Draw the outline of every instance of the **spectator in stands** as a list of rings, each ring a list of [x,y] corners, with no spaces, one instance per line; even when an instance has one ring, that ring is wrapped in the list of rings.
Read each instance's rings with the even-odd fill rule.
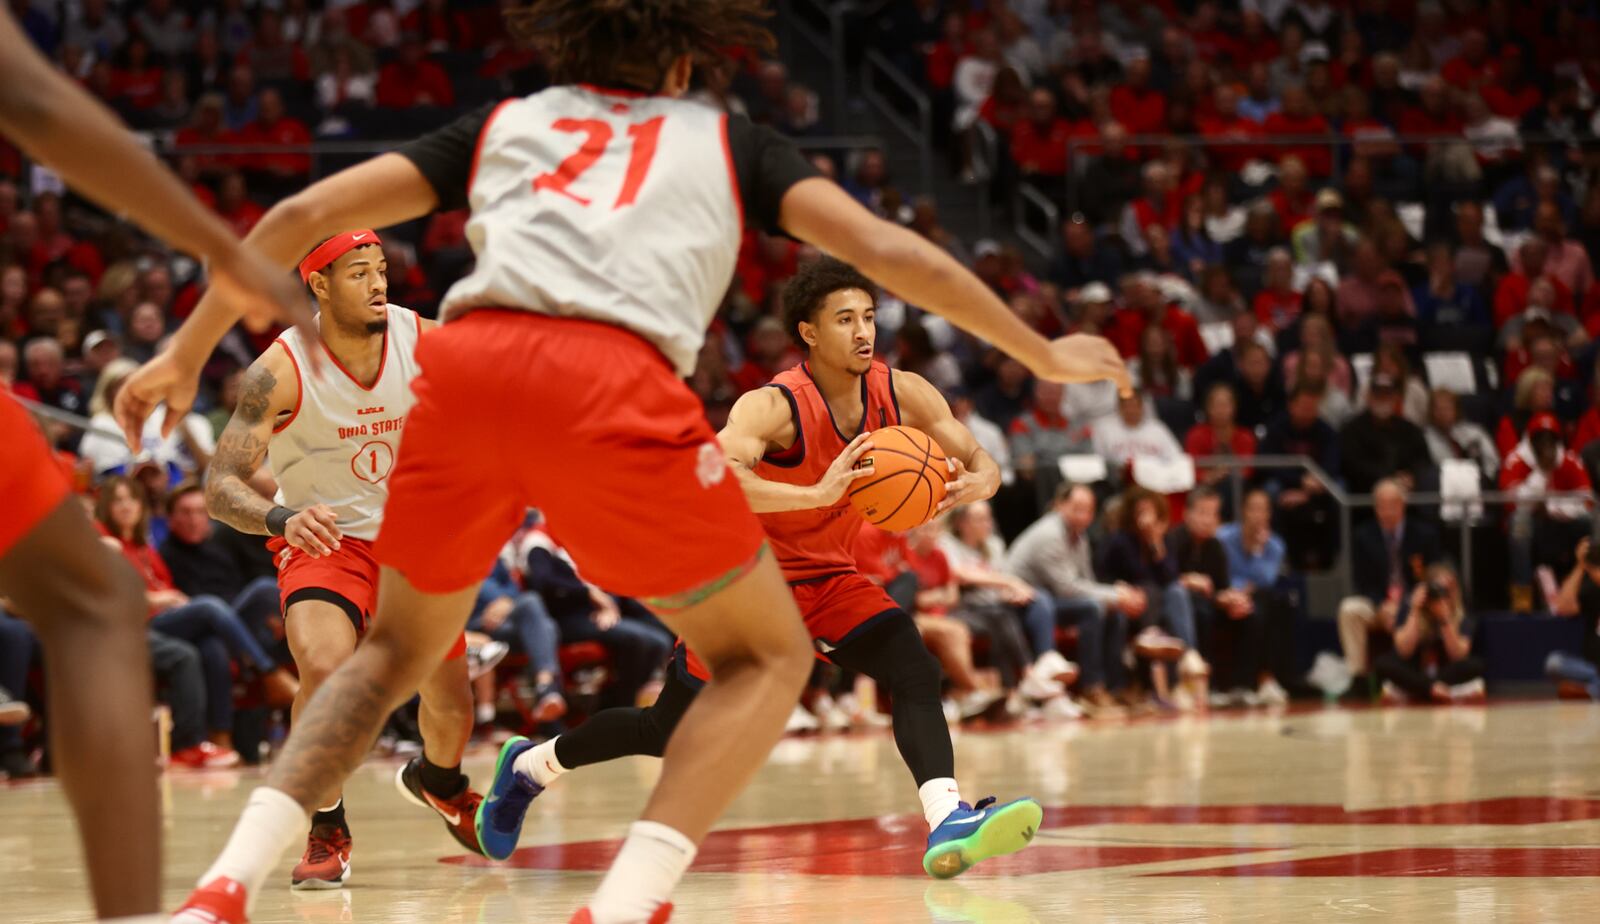
[[[32,714],[25,701],[29,671],[39,650],[37,637],[28,623],[7,612],[4,606],[0,604],[0,778],[15,780],[37,775],[38,769],[24,745],[22,726]]]
[[[1051,280],[1066,289],[1078,289],[1096,282],[1108,286],[1119,278],[1122,272],[1122,267],[1116,247],[1112,244],[1097,241],[1094,229],[1083,213],[1074,213],[1063,221],[1061,228],[1062,250],[1052,262],[1049,273]]]
[[[1267,61],[1257,60],[1249,65],[1246,74],[1247,93],[1238,103],[1238,110],[1241,115],[1263,125],[1263,135],[1266,120],[1280,111],[1281,103],[1272,86],[1270,69]]]
[[[66,374],[64,352],[59,342],[47,337],[37,337],[27,342],[23,350],[23,367],[27,378],[13,387],[17,395],[70,414],[82,414],[87,406],[77,378]]]
[[[1521,500],[1514,506],[1510,526],[1512,595],[1512,608],[1522,613],[1531,608],[1531,587],[1536,567],[1548,567],[1563,573],[1571,566],[1570,551],[1588,532],[1591,520],[1589,498],[1545,498],[1545,493],[1592,491],[1588,475],[1578,457],[1564,446],[1561,425],[1552,413],[1540,412],[1530,418],[1523,438],[1507,456],[1500,474],[1500,489],[1514,493]]]
[[[1308,470],[1279,468],[1262,471],[1264,485],[1271,495],[1292,566],[1299,570],[1322,570],[1332,566],[1337,554],[1337,506],[1321,479]],[[1286,412],[1268,426],[1258,448],[1261,455],[1296,455],[1309,457],[1331,478],[1339,471],[1338,434],[1320,415],[1326,383],[1310,380],[1297,382],[1290,391]]]
[[[1423,581],[1428,568],[1443,559],[1438,533],[1425,520],[1407,515],[1406,489],[1398,480],[1382,479],[1373,488],[1374,518],[1356,527],[1351,544],[1352,583],[1356,594],[1341,601],[1338,612],[1339,634],[1347,666],[1355,681],[1351,690],[1360,697],[1369,695],[1367,676],[1372,665],[1368,657],[1370,635],[1392,636],[1410,602],[1413,588]]]
[[[1555,380],[1550,372],[1540,367],[1531,367],[1522,371],[1515,380],[1512,410],[1501,418],[1496,433],[1496,447],[1503,457],[1509,458],[1527,434],[1531,422],[1537,415],[1554,413],[1556,399]]]
[[[1236,288],[1226,266],[1219,262],[1205,268],[1199,282],[1199,300],[1192,306],[1194,315],[1202,327],[1213,324],[1231,324],[1236,317],[1250,310]]]
[[[1221,243],[1212,239],[1206,226],[1204,204],[1202,197],[1197,194],[1184,198],[1181,218],[1177,228],[1170,235],[1173,260],[1178,266],[1178,273],[1192,283],[1199,284],[1210,268],[1220,266],[1223,261],[1223,248]]]
[[[383,67],[379,74],[376,90],[377,105],[390,109],[406,109],[425,106],[448,108],[454,104],[455,92],[449,76],[440,65],[427,58],[424,46],[416,35],[408,33],[402,41],[398,57]]]
[[[1257,673],[1253,664],[1259,648],[1252,604],[1248,594],[1232,588],[1226,551],[1216,536],[1221,522],[1221,497],[1211,487],[1201,486],[1191,491],[1185,501],[1183,523],[1173,530],[1168,540],[1179,574],[1179,581],[1187,592],[1194,612],[1201,657],[1216,670],[1215,688],[1222,691],[1253,689]]]
[[[1138,353],[1127,362],[1130,378],[1136,390],[1153,397],[1177,399],[1187,401],[1193,399],[1191,371],[1179,365],[1171,333],[1162,327],[1147,326],[1141,334]]]
[[[1478,286],[1485,294],[1494,293],[1498,301],[1498,294],[1492,284],[1496,278],[1507,270],[1508,264],[1504,251],[1498,246],[1488,241],[1484,234],[1484,214],[1482,204],[1472,200],[1466,200],[1455,205],[1455,232],[1453,244],[1456,279],[1463,285]]]
[[[228,74],[227,86],[223,99],[223,122],[230,131],[238,132],[259,116],[259,102],[254,75],[248,65],[242,62],[235,64]]]
[[[1567,223],[1558,204],[1547,199],[1539,202],[1534,211],[1533,231],[1546,244],[1547,250],[1544,272],[1557,281],[1577,298],[1590,291],[1594,284],[1594,276],[1588,253],[1580,242],[1567,237]]]
[[[251,576],[249,563],[239,560],[234,551],[216,538],[200,482],[189,479],[176,487],[167,497],[168,537],[160,546],[160,557],[169,569],[173,585],[192,599],[225,600],[269,655],[283,644],[280,596],[275,576]],[[269,704],[283,707],[293,702],[299,685],[285,668],[278,667],[263,674],[261,678]],[[286,661],[286,647],[273,656],[275,661]]]
[[[170,60],[175,59],[189,51],[193,44],[195,36],[193,27],[185,12],[176,8],[171,0],[147,0],[142,9],[133,13],[129,20],[136,33],[144,39],[158,55]]]
[[[533,690],[532,716],[539,723],[554,721],[566,713],[567,705],[562,693],[562,674],[558,656],[559,630],[538,593],[521,591],[504,562],[497,560],[489,576],[480,587],[467,627],[469,631],[484,633],[494,640],[511,644],[527,658],[525,675]],[[479,702],[478,707],[478,724],[485,724],[493,719],[493,703]]]
[[[1135,485],[1125,491],[1118,502],[1114,528],[1109,532],[1097,571],[1102,580],[1139,589],[1147,601],[1133,645],[1138,656],[1161,663],[1152,672],[1153,687],[1159,703],[1168,701],[1171,676],[1164,664],[1183,659],[1182,680],[1205,676],[1210,672],[1198,654],[1184,659],[1187,652],[1196,652],[1198,644],[1192,605],[1185,587],[1179,581],[1178,564],[1167,543],[1171,511],[1166,497]]]
[[[68,18],[62,33],[62,43],[82,48],[101,59],[109,59],[127,41],[127,32],[120,17],[107,9],[106,0],[84,0],[76,9],[76,14]]]
[[[1276,333],[1291,327],[1300,315],[1302,294],[1294,288],[1294,263],[1287,248],[1275,247],[1268,254],[1262,286],[1255,296],[1253,310],[1258,321],[1271,332]]]
[[[1035,382],[1029,408],[1013,420],[1009,428],[1009,453],[1021,478],[1032,485],[1037,499],[1035,510],[1047,507],[1061,482],[1059,462],[1064,455],[1093,453],[1090,428],[1063,415],[1064,387],[1058,383],[1042,380]]]
[[[1238,695],[1239,685],[1228,701],[1251,705],[1284,705],[1289,698],[1285,686],[1299,686],[1292,677],[1294,644],[1293,630],[1294,612],[1290,600],[1278,585],[1287,553],[1285,541],[1271,530],[1272,500],[1266,491],[1258,488],[1246,493],[1238,520],[1222,527],[1216,535],[1227,556],[1230,589],[1247,597],[1250,624],[1239,626],[1245,636],[1236,640],[1247,646],[1243,652],[1244,670],[1235,670],[1235,684],[1243,684],[1244,696]],[[1233,604],[1238,611],[1245,608],[1241,602]]]
[[[1457,274],[1455,257],[1449,245],[1439,241],[1427,250],[1428,282],[1414,289],[1412,294],[1416,308],[1418,325],[1423,332],[1448,330],[1493,332],[1493,321],[1484,291],[1476,285],[1462,282]]]
[[[1408,488],[1421,482],[1433,469],[1431,457],[1421,429],[1401,415],[1403,382],[1391,373],[1375,371],[1372,376],[1364,410],[1345,424],[1340,434],[1340,454],[1342,470],[1347,489],[1358,495],[1373,491],[1380,480],[1393,477]]]
[[[526,559],[525,582],[527,589],[539,595],[556,621],[564,642],[599,641],[611,652],[616,682],[606,699],[617,704],[633,704],[645,686],[659,682],[660,673],[667,660],[674,638],[637,600],[613,596],[581,579],[565,553],[542,529],[531,535]]]
[[[1248,430],[1236,425],[1237,398],[1232,386],[1227,383],[1219,382],[1211,386],[1205,397],[1203,420],[1190,429],[1184,440],[1184,450],[1192,457],[1221,456],[1238,458],[1256,455],[1256,436]],[[1234,477],[1236,472],[1241,479],[1251,479],[1251,469],[1232,469],[1220,466],[1215,468],[1201,468],[1197,473],[1198,480],[1205,485],[1214,487]]]
[[[1010,154],[1024,180],[1034,183],[1054,201],[1063,200],[1065,191],[1064,181],[1068,166],[1067,144],[1072,132],[1070,124],[1058,114],[1054,95],[1042,87],[1033,89],[1028,96],[1027,116],[1014,124],[1010,136]]]
[[[220,184],[216,210],[218,214],[237,235],[244,237],[265,214],[264,209],[248,197],[246,184],[243,176],[236,169],[225,174]]]
[[[1299,157],[1309,175],[1320,178],[1328,176],[1332,170],[1332,132],[1327,120],[1316,111],[1304,84],[1291,82],[1285,86],[1281,95],[1281,109],[1267,116],[1263,123],[1263,133],[1270,137],[1307,137],[1308,143],[1302,145],[1277,147],[1276,152],[1281,164],[1289,156]]]
[[[1383,684],[1383,698],[1386,703],[1413,701],[1444,703],[1484,701],[1484,662],[1471,654],[1474,623],[1465,610],[1455,572],[1447,563],[1438,563],[1428,567],[1425,580],[1411,589],[1406,617],[1394,634],[1394,648],[1374,659],[1373,669]]]
[[[1143,256],[1149,251],[1145,234],[1147,228],[1153,225],[1165,228],[1175,227],[1179,221],[1181,205],[1169,167],[1163,161],[1149,161],[1141,169],[1141,196],[1126,203],[1122,213],[1120,231],[1124,245],[1135,258]]]
[[[1315,215],[1292,230],[1291,237],[1296,263],[1308,267],[1330,264],[1338,271],[1348,266],[1359,237],[1357,229],[1345,219],[1344,201],[1338,190],[1329,187],[1317,192],[1314,202]]]
[[[270,83],[307,80],[310,76],[309,63],[303,47],[287,40],[284,35],[282,18],[278,11],[269,7],[260,11],[254,35],[240,56],[260,80]]]
[[[1517,249],[1517,258],[1510,271],[1503,276],[1495,292],[1494,305],[1494,322],[1497,327],[1504,328],[1523,315],[1532,307],[1543,308],[1550,315],[1574,315],[1574,292],[1550,273],[1548,243],[1540,236],[1529,236]],[[1542,281],[1548,282],[1554,290],[1544,299],[1535,299],[1533,290],[1536,283]]]
[[[1580,617],[1582,625],[1580,650],[1577,654],[1564,651],[1551,652],[1545,663],[1546,674],[1557,683],[1559,694],[1564,698],[1577,698],[1600,700],[1600,541],[1592,535],[1579,541],[1575,551],[1575,563],[1562,582],[1556,599],[1551,605],[1552,612],[1559,617]]]
[[[271,148],[297,148],[309,145],[312,139],[309,129],[300,120],[286,114],[281,93],[270,87],[260,93],[259,116],[239,132],[239,142],[244,145]],[[268,181],[269,188],[283,192],[296,188],[305,182],[310,170],[310,155],[298,152],[269,153],[251,154],[245,162]]]
[[[1434,462],[1441,465],[1447,460],[1465,460],[1473,462],[1480,470],[1482,483],[1487,486],[1497,483],[1500,460],[1494,441],[1480,425],[1461,418],[1459,397],[1455,392],[1436,387],[1429,395],[1429,412],[1424,434]]]
[[[1232,383],[1238,399],[1237,422],[1240,426],[1253,432],[1281,413],[1285,402],[1285,391],[1281,377],[1275,368],[1268,350],[1259,340],[1252,338],[1236,344],[1233,351],[1236,366]]]
[[[1055,649],[1056,612],[1050,596],[1022,579],[1003,570],[1006,554],[1004,542],[996,532],[993,514],[987,502],[981,501],[951,510],[950,531],[939,540],[961,590],[960,606],[1009,609],[1024,627],[1033,659],[1018,688],[1025,697],[1044,702],[1052,712],[1067,716],[1070,712],[1060,684],[1072,682],[1079,671]]]
[[[1341,331],[1352,332],[1362,329],[1376,315],[1380,296],[1380,289],[1386,268],[1377,247],[1372,241],[1364,239],[1356,243],[1350,263],[1350,272],[1341,276],[1337,290],[1337,320]]]
[[[237,659],[241,666],[264,678],[281,669],[235,611],[218,598],[206,596],[192,598],[175,587],[164,560],[149,541],[150,510],[140,485],[125,476],[114,476],[101,485],[95,513],[100,526],[146,582],[151,630],[192,643],[200,652],[205,671],[206,705],[211,744],[224,755],[232,750],[233,698],[230,659]],[[281,674],[274,685],[283,688],[292,685]]]
[[[1110,102],[1112,116],[1132,135],[1153,135],[1162,133],[1166,130],[1167,99],[1165,94],[1151,85],[1151,62],[1148,48],[1136,45],[1127,51],[1124,63],[1126,71],[1122,82],[1111,89]]]
[[[1139,353],[1142,334],[1147,327],[1158,327],[1170,333],[1178,365],[1191,370],[1205,364],[1209,354],[1194,316],[1171,301],[1163,290],[1158,278],[1147,272],[1130,274],[1122,279],[1122,291],[1125,307],[1115,315],[1105,334],[1126,358]]]
[[[1031,397],[1033,380],[1024,366],[1009,357],[1001,358],[996,368],[993,380],[981,388],[976,396],[976,407],[981,415],[1003,429],[1009,429],[1011,422],[1028,408]],[[1080,414],[1072,414],[1074,419],[1086,419]]]
[[[1006,571],[1052,596],[1058,620],[1078,628],[1077,660],[1081,668],[1081,685],[1090,707],[1102,710],[1115,706],[1110,694],[1122,690],[1127,680],[1121,657],[1126,644],[1127,620],[1141,617],[1148,602],[1142,592],[1130,586],[1101,583],[1096,579],[1088,532],[1096,517],[1096,498],[1089,486],[1064,484],[1059,488],[1053,506],[1017,538],[1006,557]]]
[[[1170,430],[1155,415],[1148,413],[1144,396],[1137,393],[1119,399],[1117,415],[1097,422],[1093,428],[1092,441],[1096,454],[1104,458],[1114,477],[1129,471],[1136,457],[1144,457],[1164,462],[1175,460],[1183,454],[1182,448]]]

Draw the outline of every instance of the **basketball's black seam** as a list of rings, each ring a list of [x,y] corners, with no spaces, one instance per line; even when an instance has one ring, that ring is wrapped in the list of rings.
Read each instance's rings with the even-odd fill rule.
[[[905,470],[893,473],[854,490],[862,490],[875,484],[882,484],[895,478],[907,475],[915,476],[919,483],[924,480],[920,471]],[[906,494],[894,509],[879,518],[869,520],[875,525],[880,525],[897,514],[915,491],[914,485]],[[852,491],[852,495],[856,492]]]

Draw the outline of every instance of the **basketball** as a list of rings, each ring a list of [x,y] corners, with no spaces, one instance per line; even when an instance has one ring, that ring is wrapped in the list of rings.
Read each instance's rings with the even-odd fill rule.
[[[856,467],[870,469],[873,473],[856,481],[849,493],[852,504],[869,522],[888,531],[901,532],[926,523],[946,496],[946,484],[951,474],[942,448],[928,435],[911,427],[895,426],[872,432],[873,448],[862,456]]]

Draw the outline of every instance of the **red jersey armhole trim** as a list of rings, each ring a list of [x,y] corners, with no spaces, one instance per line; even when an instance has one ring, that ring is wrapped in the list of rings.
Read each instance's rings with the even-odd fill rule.
[[[474,149],[466,190],[469,198],[478,168],[483,142],[494,121],[505,107],[515,101],[515,99],[506,99],[497,104],[486,119],[480,130]]]
[[[731,147],[731,142],[729,130],[729,116],[725,113],[721,118],[721,139],[735,212],[740,225],[739,235],[742,240],[744,232],[744,211],[741,192]]]
[[[304,396],[304,384],[299,365],[290,347],[282,339],[276,339],[274,344],[282,347],[290,360],[295,372],[296,380],[296,402],[288,418],[274,425],[272,432],[276,434],[287,428],[297,417]]]

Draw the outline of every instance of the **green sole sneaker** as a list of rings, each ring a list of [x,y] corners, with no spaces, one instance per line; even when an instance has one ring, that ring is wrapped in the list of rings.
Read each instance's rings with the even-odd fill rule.
[[[937,879],[954,878],[982,861],[1016,852],[1027,846],[1035,836],[1043,820],[1043,808],[1031,798],[1022,798],[994,808],[958,811],[944,821],[929,837],[930,844],[923,858],[923,868],[928,875]]]

